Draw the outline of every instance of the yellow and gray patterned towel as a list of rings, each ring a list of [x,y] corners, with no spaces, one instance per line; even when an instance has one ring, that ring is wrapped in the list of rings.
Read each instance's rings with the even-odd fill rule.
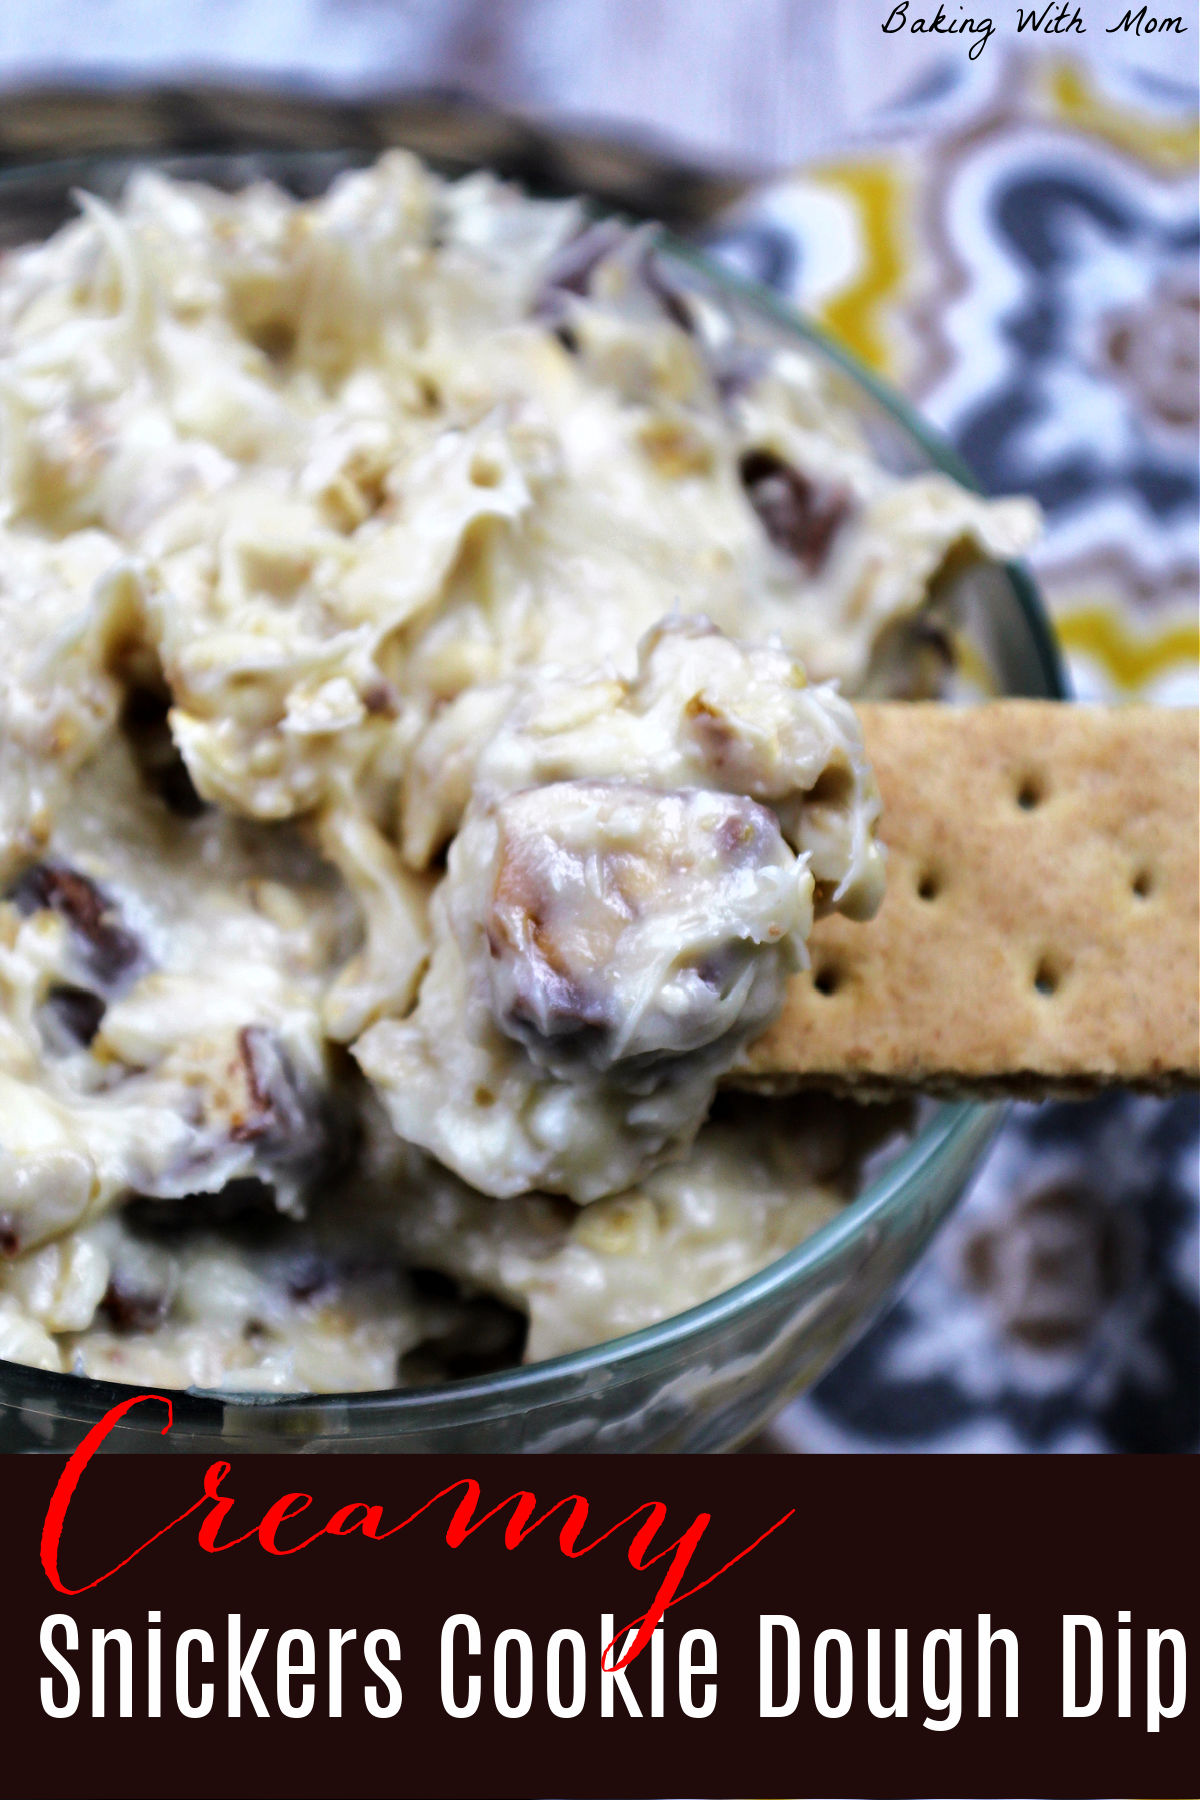
[[[902,391],[949,437],[986,489],[1035,493],[1045,510],[1048,530],[1034,562],[1080,695],[1195,702],[1199,656],[1197,536],[1200,278],[1196,92],[1132,87],[1106,92],[1098,73],[1079,64],[1010,54],[981,92],[963,57],[933,95],[887,114],[869,141],[836,161],[819,164],[747,201],[715,247],[807,310]]]

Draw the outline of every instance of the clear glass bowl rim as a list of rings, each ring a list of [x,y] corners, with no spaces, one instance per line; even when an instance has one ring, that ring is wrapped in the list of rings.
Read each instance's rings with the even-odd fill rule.
[[[982,1108],[978,1103],[945,1102],[905,1149],[839,1215],[761,1271],[710,1299],[658,1323],[579,1351],[481,1377],[451,1380],[434,1386],[315,1394],[257,1394],[217,1389],[165,1390],[185,1402],[188,1417],[179,1426],[201,1423],[196,1411],[269,1411],[281,1422],[291,1413],[307,1436],[321,1437],[321,1417],[344,1419],[348,1408],[367,1425],[375,1413],[390,1428],[432,1426],[475,1403],[512,1401],[527,1408],[560,1397],[566,1386],[595,1375],[616,1377],[631,1364],[651,1363],[659,1351],[673,1351],[816,1276],[893,1209],[920,1202],[926,1170],[951,1155],[978,1124]],[[937,469],[977,493],[980,485],[947,441],[918,415],[900,395],[831,336],[770,290],[727,269],[692,244],[661,228],[655,243],[714,287],[815,349],[886,413]],[[302,165],[337,170],[367,159],[358,153],[270,150],[235,152],[102,153],[23,164],[0,171],[0,212],[12,187],[85,185],[98,168],[126,170],[149,164],[201,179],[233,166],[266,175]],[[149,1387],[19,1366],[26,1391],[35,1387],[50,1408],[96,1415]],[[1023,564],[1011,561],[1004,568],[1028,629],[1048,698],[1067,699],[1069,690],[1058,645],[1032,576]]]

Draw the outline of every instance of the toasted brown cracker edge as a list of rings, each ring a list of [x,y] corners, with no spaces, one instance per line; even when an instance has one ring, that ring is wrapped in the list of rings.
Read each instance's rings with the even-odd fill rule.
[[[882,836],[889,849],[887,894],[876,920],[861,926],[835,916],[819,921],[812,938],[812,971],[794,979],[780,1019],[747,1053],[735,1075],[780,1085],[820,1085],[863,1095],[915,1087],[943,1093],[1084,1094],[1114,1083],[1160,1090],[1200,1081],[1200,720],[1196,710],[1004,700],[965,709],[934,703],[864,704],[858,708],[883,798]]]

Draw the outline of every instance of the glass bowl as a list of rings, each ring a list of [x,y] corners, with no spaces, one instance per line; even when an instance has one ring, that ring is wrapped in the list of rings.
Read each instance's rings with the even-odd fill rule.
[[[665,1322],[587,1350],[487,1376],[426,1387],[318,1397],[175,1392],[173,1429],[164,1438],[162,1407],[137,1408],[107,1440],[109,1450],[372,1452],[544,1451],[695,1452],[729,1449],[753,1435],[788,1398],[814,1382],[888,1301],[960,1194],[995,1132],[1002,1109],[993,1105],[931,1105],[914,1137],[837,1218],[752,1278]],[[691,248],[663,235],[660,247],[673,279],[718,298],[749,342],[801,342],[820,359],[884,463],[902,474],[937,468],[973,486],[955,455],[895,394],[769,293],[725,273]],[[960,596],[973,681],[985,691],[1063,698],[1066,686],[1054,639],[1030,578],[1019,565],[976,569]],[[139,1389],[0,1361],[0,1450],[69,1450],[112,1407]],[[0,249],[46,235],[71,214],[77,187],[114,199],[140,159],[106,156],[36,166],[0,174]],[[339,171],[365,159],[350,153],[270,152],[154,158],[156,166],[232,188],[265,174],[299,195],[320,192]]]

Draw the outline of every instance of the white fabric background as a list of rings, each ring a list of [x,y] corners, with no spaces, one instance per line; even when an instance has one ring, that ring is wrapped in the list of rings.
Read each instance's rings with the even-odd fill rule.
[[[243,79],[357,95],[413,86],[454,87],[541,117],[614,128],[705,158],[742,167],[783,168],[844,139],[884,103],[930,82],[948,59],[960,67],[967,53],[960,39],[882,33],[890,0],[564,0],[4,0],[0,7],[0,87],[80,80]],[[1088,35],[1020,41],[1122,67],[1135,76],[1193,81],[1196,67],[1196,29],[1185,37],[1108,35],[1128,0],[1083,0]],[[970,12],[995,18],[996,33],[971,68],[984,81],[1015,32],[1016,5],[980,2]],[[910,17],[936,11],[936,0],[911,0]]]

